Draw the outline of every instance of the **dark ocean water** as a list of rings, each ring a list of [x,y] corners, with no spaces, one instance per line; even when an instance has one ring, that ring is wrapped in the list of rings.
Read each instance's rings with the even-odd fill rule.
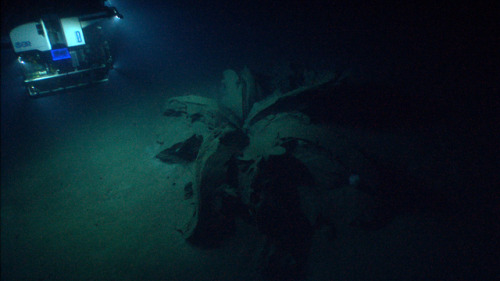
[[[498,49],[498,37],[493,36],[496,26],[492,14],[494,9],[487,4],[467,7],[446,4],[424,7],[415,4],[369,5],[359,3],[341,4],[330,1],[289,1],[286,5],[264,1],[200,3],[146,0],[141,2],[125,1],[112,2],[125,17],[121,22],[110,21],[102,24],[112,42],[116,63],[108,82],[91,88],[33,100],[24,94],[13,50],[1,49],[1,164],[2,190],[12,188],[17,173],[31,157],[49,157],[39,148],[63,145],[66,136],[78,131],[89,130],[88,125],[102,116],[117,115],[132,111],[151,119],[160,113],[166,98],[198,85],[209,85],[212,89],[203,95],[215,95],[224,70],[231,67],[239,71],[246,65],[257,73],[271,74],[275,66],[289,61],[314,69],[340,71],[349,70],[356,81],[371,82],[391,89],[391,95],[378,97],[356,96],[354,101],[374,108],[363,108],[358,112],[379,115],[390,109],[395,114],[388,117],[405,117],[405,122],[394,120],[396,124],[410,124],[404,130],[433,135],[438,127],[442,137],[452,141],[454,156],[464,168],[466,185],[455,196],[472,210],[463,222],[454,224],[451,231],[462,231],[469,222],[486,233],[469,237],[463,233],[457,233],[457,241],[465,240],[468,246],[477,244],[484,250],[490,241],[472,241],[489,235],[497,221],[483,216],[498,214],[498,207],[490,209],[497,198],[493,196],[498,178],[498,139],[494,129],[498,124],[498,65],[493,58]],[[359,280],[380,280],[362,275]],[[122,116],[127,121],[133,122],[133,116]],[[437,262],[449,271],[447,262]],[[490,264],[482,264],[486,271],[492,269]],[[398,243],[396,234],[388,237]],[[469,260],[464,259],[455,264],[462,265]],[[426,250],[414,250],[423,256]],[[361,275],[344,273],[354,278]],[[9,18],[2,11],[2,20]]]

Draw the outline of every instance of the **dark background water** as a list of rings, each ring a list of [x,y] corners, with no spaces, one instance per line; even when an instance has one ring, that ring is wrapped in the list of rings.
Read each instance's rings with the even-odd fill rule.
[[[285,62],[298,63],[310,68],[340,71],[349,70],[355,81],[369,81],[391,89],[390,94],[377,92],[378,97],[358,95],[353,103],[368,104],[375,115],[391,110],[394,117],[405,116],[409,130],[442,129],[442,135],[455,140],[456,156],[466,167],[468,187],[459,197],[475,200],[471,205],[481,204],[483,198],[496,201],[494,184],[498,182],[498,110],[499,72],[497,59],[499,47],[498,3],[477,1],[464,2],[446,1],[432,4],[389,2],[367,4],[363,1],[336,2],[332,1],[166,1],[148,0],[142,1],[111,1],[125,17],[122,21],[109,20],[103,23],[115,50],[116,69],[111,72],[109,82],[92,88],[35,100],[29,99],[24,93],[16,66],[16,55],[2,44],[1,95],[1,113],[2,189],[14,170],[38,150],[39,145],[62,142],[65,134],[72,132],[87,118],[95,118],[102,114],[118,114],[125,109],[160,111],[165,98],[160,89],[187,88],[200,84],[217,86],[225,68],[240,70],[247,64],[254,72],[270,73],[275,65]],[[2,0],[2,42],[11,27],[38,12],[39,1],[24,1],[21,5]]]

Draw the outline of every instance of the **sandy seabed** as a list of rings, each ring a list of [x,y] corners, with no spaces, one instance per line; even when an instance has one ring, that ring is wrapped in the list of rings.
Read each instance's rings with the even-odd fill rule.
[[[252,238],[252,229],[246,229],[235,239],[230,239],[218,249],[200,249],[188,244],[176,229],[176,225],[183,216],[183,208],[180,204],[184,195],[183,186],[174,184],[182,177],[182,166],[164,164],[154,158],[160,147],[156,142],[155,131],[162,120],[162,104],[143,102],[138,104],[125,102],[90,111],[91,113],[76,117],[78,110],[64,118],[74,119],[68,127],[51,128],[51,136],[28,143],[34,146],[10,163],[8,175],[2,177],[1,236],[2,248],[2,280],[243,280],[250,276],[249,259],[254,259],[254,254],[251,246],[262,241]],[[46,97],[46,101],[63,98],[60,96]],[[162,129],[168,129],[168,124],[161,123]]]
[[[163,105],[168,97],[195,93],[204,87],[196,86],[193,91],[169,90],[155,98],[123,100],[119,102],[96,98],[101,106],[84,105],[64,113],[62,117],[71,120],[60,126],[53,119],[48,122],[34,118],[31,125],[46,134],[32,141],[23,139],[11,148],[23,150],[13,162],[3,161],[2,186],[1,225],[1,280],[259,280],[259,255],[265,240],[255,228],[240,222],[234,235],[216,249],[201,249],[187,243],[176,229],[178,223],[190,215],[182,204],[184,193],[182,182],[186,175],[181,165],[166,165],[153,157],[162,149],[155,139],[159,130],[171,132],[172,142],[182,134],[173,124],[166,123],[162,113]],[[470,246],[472,242],[464,242],[468,234],[459,222],[450,221],[443,217],[421,215],[398,217],[384,229],[371,232],[359,232],[346,228],[338,228],[337,240],[328,240],[323,230],[316,231],[312,245],[308,268],[308,280],[425,280],[451,280],[477,265],[472,259],[470,264],[467,257],[473,258],[477,250],[464,248],[463,243]],[[64,106],[72,103],[70,96],[47,97],[45,101],[58,100],[58,106]],[[466,265],[459,271],[456,265]],[[21,144],[30,146],[21,149]]]

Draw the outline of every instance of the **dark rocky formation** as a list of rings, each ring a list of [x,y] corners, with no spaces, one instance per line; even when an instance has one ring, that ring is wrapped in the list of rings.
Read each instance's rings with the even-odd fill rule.
[[[400,212],[426,206],[423,202],[412,202],[411,198],[424,196],[419,187],[423,181],[421,176],[424,156],[411,162],[403,153],[408,149],[416,149],[411,141],[392,132],[388,135],[383,132],[366,130],[367,123],[360,117],[357,123],[343,123],[342,114],[360,114],[355,105],[345,104],[347,94],[357,95],[367,89],[344,81],[343,77],[333,75],[283,94],[272,94],[261,100],[256,99],[257,85],[247,68],[239,77],[235,71],[226,71],[224,82],[231,95],[222,106],[210,99],[195,96],[177,97],[169,100],[165,116],[185,120],[185,129],[194,133],[192,137],[161,152],[157,158],[168,163],[184,162],[189,165],[193,177],[184,188],[185,197],[194,207],[193,215],[179,225],[178,231],[194,244],[206,247],[215,246],[234,230],[234,221],[238,217],[258,228],[268,238],[261,252],[262,265],[260,269],[265,280],[304,280],[307,270],[307,259],[315,230],[328,227],[333,239],[339,230],[350,228],[368,231],[384,227]],[[244,95],[249,86],[241,76],[251,83],[252,99]],[[433,198],[433,187],[426,187],[425,197]]]
[[[160,152],[156,156],[160,161],[171,164],[180,163],[184,163],[191,162],[195,160],[198,154],[198,152],[203,140],[203,137],[198,135],[194,135],[183,142],[180,142]]]

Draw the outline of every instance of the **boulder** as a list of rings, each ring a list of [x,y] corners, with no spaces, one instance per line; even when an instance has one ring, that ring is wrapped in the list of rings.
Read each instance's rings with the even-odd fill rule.
[[[242,119],[243,117],[243,96],[245,87],[236,71],[230,69],[223,71],[223,78],[221,82],[223,87],[223,96],[221,102],[224,106],[231,110],[235,115]]]
[[[225,237],[232,228],[234,215],[228,206],[230,200],[234,193],[231,194],[228,178],[228,170],[231,169],[230,162],[248,142],[245,135],[239,132],[237,128],[228,125],[224,127],[216,129],[208,137],[204,139],[200,149],[198,157],[193,164],[194,175],[192,188],[188,190],[190,200],[196,198],[196,210],[194,215],[186,222],[182,224],[182,228],[178,229],[184,236],[187,239],[193,243],[205,246],[212,246],[220,242],[222,237]]]
[[[223,89],[223,96],[221,100],[222,105],[223,105],[229,109],[242,120],[245,120],[255,102],[260,99],[261,96],[260,89],[254,77],[249,68],[245,66],[239,75],[236,71],[229,69],[224,71],[222,83]]]
[[[194,135],[184,141],[177,143],[170,147],[162,151],[156,155],[156,158],[165,163],[173,164],[180,163],[187,163],[191,162],[195,160],[198,154],[199,149],[202,143],[203,139],[202,135]]]

